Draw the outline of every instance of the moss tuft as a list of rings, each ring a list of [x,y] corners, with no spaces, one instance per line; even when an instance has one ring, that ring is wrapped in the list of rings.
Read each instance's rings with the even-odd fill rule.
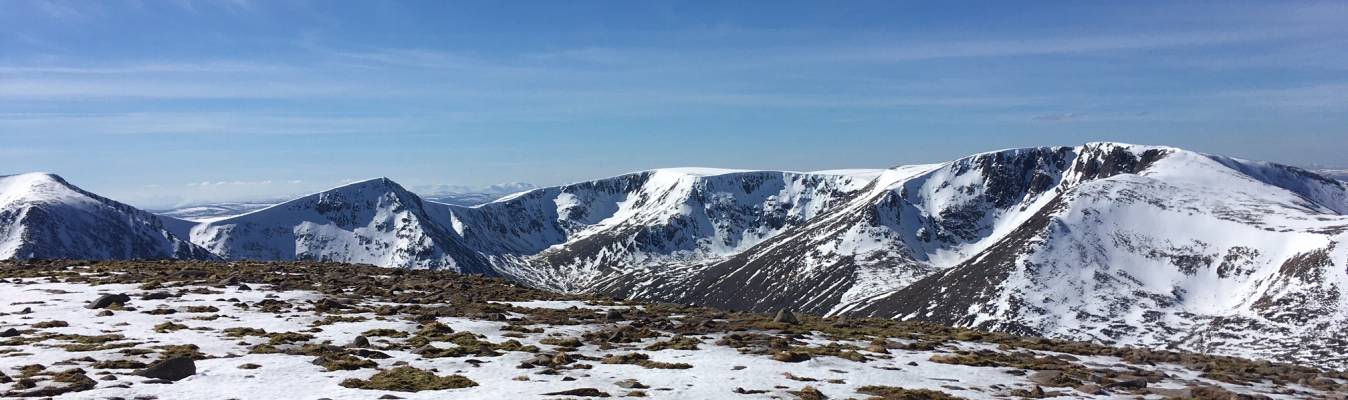
[[[267,332],[263,329],[247,327],[235,327],[231,328],[227,328],[222,331],[226,336],[233,337],[258,336],[267,336]]]
[[[647,347],[646,350],[655,351],[668,349],[681,350],[697,350],[699,349],[697,345],[703,342],[695,337],[677,336],[669,340],[657,342]]]
[[[385,337],[400,338],[407,337],[409,333],[393,329],[383,328],[373,329],[363,332],[362,335],[368,337]]]
[[[185,325],[179,324],[172,322],[164,322],[157,325],[153,328],[155,332],[162,333],[166,333],[184,329],[189,329],[189,327]]]
[[[426,390],[439,390],[463,388],[477,386],[477,383],[461,375],[438,376],[431,372],[411,367],[404,366],[378,372],[369,379],[347,379],[339,384],[344,387],[371,390],[384,390],[408,392],[416,392]]]
[[[962,398],[938,391],[923,389],[909,389],[897,387],[869,385],[858,388],[856,392],[873,396],[870,400],[962,400]]]

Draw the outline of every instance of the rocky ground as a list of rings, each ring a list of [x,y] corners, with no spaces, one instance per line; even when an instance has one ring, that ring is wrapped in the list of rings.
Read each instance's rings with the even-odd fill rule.
[[[558,295],[524,288],[502,280],[432,271],[411,271],[316,263],[42,262],[0,264],[0,396],[111,399],[248,399],[547,398],[638,397],[707,399],[816,398],[929,399],[1026,397],[1205,398],[1344,398],[1348,385],[1346,373],[1271,362],[1143,349],[1128,349],[876,319],[821,318],[784,312],[770,315]]]

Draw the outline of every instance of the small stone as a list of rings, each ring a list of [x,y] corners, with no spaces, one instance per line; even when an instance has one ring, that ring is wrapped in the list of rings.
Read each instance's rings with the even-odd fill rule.
[[[1051,387],[1058,386],[1068,386],[1063,384],[1064,378],[1066,378],[1061,370],[1043,370],[1032,373],[1027,377],[1030,381],[1038,385]]]
[[[392,357],[386,353],[374,350],[364,349],[357,349],[351,352],[357,356],[372,359],[387,359]]]
[[[1037,398],[1042,398],[1045,396],[1045,392],[1041,386],[1035,385],[1033,389],[1030,392],[1030,397]]]
[[[771,358],[777,361],[793,363],[806,361],[811,358],[809,354],[789,351],[781,351],[774,354]]]
[[[1082,393],[1092,395],[1098,395],[1104,393],[1102,387],[1096,384],[1082,384],[1084,385],[1076,386],[1075,390]]]
[[[1150,387],[1146,389],[1149,393],[1165,397],[1166,398],[1193,398],[1192,390],[1188,388],[1158,388]]]
[[[783,309],[778,312],[772,322],[781,323],[794,325],[800,323],[796,316],[788,309]]]
[[[799,391],[795,393],[798,399],[803,400],[824,400],[828,398],[816,388],[812,386],[806,386]]]
[[[627,389],[646,389],[650,387],[642,383],[635,379],[625,379],[614,383],[616,386]]]
[[[17,329],[13,328],[9,328],[0,333],[0,337],[13,337],[18,336],[21,334],[20,333]]]
[[[1108,384],[1106,388],[1135,389],[1143,389],[1147,388],[1148,383],[1146,379],[1139,378],[1137,379],[1125,380]]]
[[[359,335],[354,338],[352,342],[348,347],[364,348],[369,347],[371,344],[367,337],[363,336],[364,335]]]
[[[61,320],[55,320],[51,321],[46,321],[35,323],[30,326],[41,329],[51,328],[55,328],[68,327],[69,323],[65,321]]]
[[[97,314],[95,315],[101,317],[112,316],[116,314],[111,310],[103,310]]]
[[[592,388],[577,388],[579,389],[574,389],[556,392],[544,393],[544,395],[553,396],[565,396],[588,397],[600,397],[604,398],[611,397],[611,395],[598,389]]]
[[[888,354],[889,350],[883,340],[876,340],[869,344],[865,350],[869,352],[881,354]]]
[[[622,321],[625,317],[621,311],[617,309],[608,309],[605,315],[605,319],[609,321]]]

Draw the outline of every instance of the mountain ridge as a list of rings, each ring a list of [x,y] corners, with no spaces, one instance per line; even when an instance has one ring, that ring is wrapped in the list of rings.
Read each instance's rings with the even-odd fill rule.
[[[215,259],[211,253],[171,233],[157,216],[83,190],[70,184],[57,175],[48,173],[28,173],[15,175],[0,176],[0,259],[59,258],[122,259],[182,258],[189,259]]]
[[[1202,349],[1228,354],[1331,365],[1348,365],[1333,349],[1348,349],[1343,327],[1348,319],[1348,245],[1348,185],[1295,167],[1194,152],[1172,147],[1093,142],[1078,146],[1015,148],[981,153],[943,163],[870,170],[803,172],[680,168],[639,171],[601,179],[527,190],[471,207],[428,202],[385,177],[357,182],[243,215],[191,226],[189,240],[225,259],[322,260],[500,275],[530,286],[552,290],[764,312],[788,308],[815,314],[910,319],[1026,334],[1155,347]],[[165,219],[163,224],[179,232],[184,223]]]

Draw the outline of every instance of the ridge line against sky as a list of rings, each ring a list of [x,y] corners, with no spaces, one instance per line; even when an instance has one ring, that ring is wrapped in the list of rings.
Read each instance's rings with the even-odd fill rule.
[[[0,9],[0,122],[0,172],[52,171],[89,190],[139,206],[156,207],[208,200],[240,200],[307,192],[357,177],[386,176],[406,185],[452,184],[479,185],[513,181],[550,185],[652,168],[695,165],[745,169],[808,170],[870,168],[944,161],[991,149],[1111,141],[1168,145],[1204,152],[1299,165],[1348,166],[1348,26],[1348,3],[1340,2],[989,2],[927,3],[893,2],[598,2],[111,1],[103,2],[16,0]],[[207,192],[199,182],[269,182]]]

